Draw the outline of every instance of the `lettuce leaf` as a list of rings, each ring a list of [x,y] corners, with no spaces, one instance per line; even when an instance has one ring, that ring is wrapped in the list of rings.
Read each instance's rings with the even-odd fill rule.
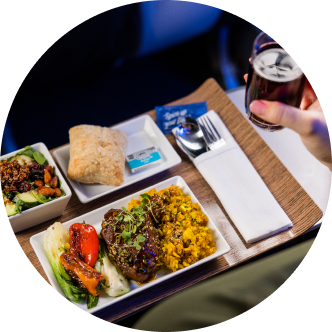
[[[86,294],[83,290],[79,291],[78,290],[79,287],[75,286],[71,283],[71,277],[67,273],[63,267],[60,262],[60,257],[64,250],[64,245],[69,242],[69,233],[60,222],[56,222],[48,228],[45,233],[44,238],[44,249],[51,265],[52,269],[57,281],[62,289],[66,297],[70,300],[77,303],[83,303],[85,300]]]

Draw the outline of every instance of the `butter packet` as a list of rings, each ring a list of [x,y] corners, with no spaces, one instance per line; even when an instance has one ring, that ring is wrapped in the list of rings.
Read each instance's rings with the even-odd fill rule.
[[[155,147],[150,147],[152,148],[145,149],[126,156],[126,161],[127,161],[132,173],[135,173],[143,170],[149,168],[156,166],[160,164],[161,164],[161,158],[159,154],[155,149]]]
[[[161,129],[164,134],[172,134],[172,129],[180,124],[186,122],[185,117],[191,117],[194,119],[196,119],[208,111],[206,102],[200,102],[200,103],[172,106],[155,106],[158,127]]]

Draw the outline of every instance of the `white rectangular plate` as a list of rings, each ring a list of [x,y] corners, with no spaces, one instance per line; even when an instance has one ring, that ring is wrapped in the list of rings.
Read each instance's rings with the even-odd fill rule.
[[[30,146],[35,150],[43,154],[47,160],[49,164],[56,168],[56,174],[61,181],[61,185],[66,195],[62,197],[44,204],[40,204],[35,207],[29,209],[22,212],[22,214],[17,214],[8,218],[10,222],[14,232],[16,233],[61,215],[66,207],[72,195],[72,193],[68,185],[62,175],[60,171],[57,171],[57,167],[49,151],[44,143],[37,143]],[[0,159],[6,159],[14,155],[18,152],[23,150],[23,148],[0,157]]]
[[[183,269],[173,272],[165,268],[158,271],[155,280],[147,284],[139,285],[134,281],[130,281],[131,292],[121,296],[113,298],[108,296],[103,291],[100,295],[98,305],[94,308],[88,310],[86,304],[74,304],[82,309],[91,313],[116,303],[130,296],[150,287],[162,282],[194,267],[196,267],[202,264],[226,253],[231,249],[213,222],[209,217],[202,205],[201,207],[202,211],[207,216],[209,220],[207,225],[210,229],[217,248],[215,253]],[[169,179],[112,203],[81,216],[62,224],[66,227],[67,231],[71,225],[77,222],[81,222],[84,220],[86,223],[94,226],[98,234],[101,232],[101,223],[104,218],[105,213],[112,208],[116,209],[124,206],[128,208],[128,203],[133,199],[140,199],[140,194],[147,192],[153,188],[157,190],[165,189],[172,185],[179,186],[185,194],[190,195],[193,203],[199,203],[197,199],[183,179],[179,175]],[[51,284],[59,293],[63,294],[62,290],[58,284],[52,270],[44,250],[43,245],[44,231],[31,237],[30,240],[32,246]]]
[[[68,179],[71,184],[73,189],[82,203],[86,203],[95,199],[151,176],[170,168],[180,163],[181,159],[167,139],[150,116],[144,115],[117,125],[111,128],[120,130],[127,134],[129,139],[127,148],[126,155],[154,146],[161,157],[161,164],[134,174],[132,174],[127,162],[125,163],[124,182],[119,186],[112,186],[100,184],[86,184]],[[54,155],[60,167],[66,176],[69,163],[69,152],[70,146],[67,145],[54,151]]]

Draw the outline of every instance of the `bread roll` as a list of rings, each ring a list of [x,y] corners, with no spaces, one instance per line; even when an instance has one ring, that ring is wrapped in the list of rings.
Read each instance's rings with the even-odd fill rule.
[[[71,128],[69,131],[70,143],[70,160],[67,174],[68,178],[84,183],[99,183],[117,186],[123,183],[124,179],[125,155],[128,139],[127,135],[119,130],[104,127],[89,125],[80,125]]]

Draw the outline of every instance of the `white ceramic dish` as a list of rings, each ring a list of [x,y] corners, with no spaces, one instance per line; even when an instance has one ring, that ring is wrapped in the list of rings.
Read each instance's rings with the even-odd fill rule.
[[[68,179],[79,199],[82,203],[86,203],[112,192],[168,169],[180,163],[181,159],[167,139],[150,116],[144,115],[117,125],[111,128],[120,130],[127,134],[129,139],[127,148],[126,155],[154,146],[161,157],[162,161],[160,165],[132,174],[126,161],[125,167],[124,182],[119,186],[112,186],[100,184],[86,184]],[[54,155],[58,163],[64,174],[67,174],[69,159],[69,152],[70,146],[67,145],[54,151]]]
[[[202,264],[226,253],[230,250],[229,246],[211,219],[210,219],[203,206],[201,206],[202,212],[206,214],[209,219],[207,226],[210,228],[213,238],[216,243],[217,252],[203,259],[184,269],[173,272],[167,269],[162,269],[158,271],[155,280],[147,284],[139,285],[134,281],[130,281],[131,288],[130,292],[122,296],[113,298],[108,296],[103,292],[100,295],[98,304],[95,308],[88,310],[86,304],[74,304],[82,309],[91,313],[121,301],[139,292],[175,276],[191,268],[196,267]],[[171,185],[179,186],[184,193],[191,196],[193,204],[199,202],[181,176],[176,176],[148,188],[137,193],[131,195],[86,214],[62,224],[68,229],[74,223],[83,221],[94,226],[98,234],[101,232],[101,223],[104,218],[104,214],[111,208],[120,208],[123,206],[127,206],[131,199],[140,199],[139,195],[152,189],[153,188],[159,190],[167,188]],[[59,293],[63,294],[62,290],[58,284],[51,268],[43,247],[43,239],[45,231],[30,237],[30,242],[51,284]]]
[[[61,185],[66,194],[66,195],[58,199],[51,201],[47,203],[38,205],[30,209],[23,211],[22,214],[17,214],[8,218],[15,233],[31,227],[61,215],[66,207],[72,195],[72,193],[64,178],[59,170],[57,172],[57,167],[52,157],[44,143],[37,143],[30,146],[33,148],[33,149],[43,154],[47,160],[49,164],[56,168],[56,174],[61,181]],[[22,149],[13,152],[0,157],[0,159],[6,159],[14,155],[18,152],[24,150]]]

